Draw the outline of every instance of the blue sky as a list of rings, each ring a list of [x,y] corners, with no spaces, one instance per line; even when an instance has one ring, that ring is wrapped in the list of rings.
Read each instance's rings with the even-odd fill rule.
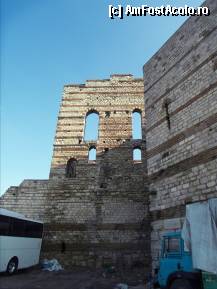
[[[186,19],[186,17],[128,17],[121,20],[117,19],[111,20],[108,16],[108,4],[134,5],[138,6],[144,4],[152,6],[159,6],[164,4],[199,6],[203,1],[195,0],[127,0],[120,1],[104,0],[0,0],[1,4],[1,194],[11,185],[19,185],[23,179],[43,179],[48,177],[52,153],[52,148],[58,111],[60,103],[63,85],[69,83],[84,83],[86,79],[108,78],[110,74],[119,73],[130,73],[137,77],[142,77],[142,66],[162,45],[177,29]]]

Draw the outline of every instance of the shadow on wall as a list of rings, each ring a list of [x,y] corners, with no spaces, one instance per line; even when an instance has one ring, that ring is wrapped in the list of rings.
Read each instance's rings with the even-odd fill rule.
[[[140,139],[135,140],[117,140],[117,147],[113,148],[103,147],[102,149],[102,145],[98,145],[97,142],[85,142],[79,145],[82,149],[82,151],[87,150],[86,157],[76,156],[75,152],[71,157],[64,157],[66,162],[62,165],[56,166],[51,169],[50,179],[61,180],[67,182],[76,182],[77,180],[86,179],[86,181],[94,178],[95,184],[101,188],[100,181],[104,179],[108,183],[111,181],[116,183],[110,185],[110,190],[112,187],[116,188],[116,185],[120,184],[125,186],[127,180],[128,185],[135,187],[138,184],[133,183],[133,179],[142,179],[144,185],[147,172],[146,171],[145,146],[145,141]],[[99,147],[101,153],[97,153],[97,147]],[[120,182],[117,183],[114,181],[118,178]]]
[[[142,154],[142,161],[133,161],[133,148],[140,146],[143,153],[145,149],[145,142],[141,140],[127,140],[114,149],[106,149],[101,153],[97,154],[95,161],[82,158],[76,159],[72,156],[71,160],[62,167],[55,168],[60,178],[52,178],[46,181],[29,180],[24,182],[14,190],[9,189],[1,199],[1,205],[9,209],[23,213],[30,217],[40,216],[45,222],[45,229],[42,253],[42,257],[57,257],[64,266],[83,265],[93,267],[109,263],[114,264],[120,263],[129,267],[136,262],[142,262],[147,271],[150,263],[149,249],[150,245],[148,207],[148,195],[145,190],[146,176],[146,167],[144,154]],[[86,146],[88,152],[88,143],[80,145]],[[64,251],[62,246],[64,241]]]

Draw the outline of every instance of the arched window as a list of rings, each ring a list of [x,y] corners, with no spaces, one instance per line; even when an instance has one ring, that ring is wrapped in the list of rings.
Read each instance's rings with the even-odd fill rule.
[[[92,162],[95,161],[96,161],[96,148],[94,147],[90,147],[88,155],[88,161]]]
[[[66,168],[66,177],[69,178],[75,178],[76,176],[76,172],[77,160],[74,158],[70,158],[67,163]]]
[[[141,111],[137,109],[135,109],[132,114],[132,135],[133,139],[142,139],[142,122]]]
[[[139,147],[137,147],[133,149],[133,161],[141,161],[142,159],[141,152],[141,148]]]
[[[99,115],[97,111],[89,111],[86,115],[85,121],[85,125],[84,140],[87,141],[96,141],[98,139],[98,135],[99,119]]]

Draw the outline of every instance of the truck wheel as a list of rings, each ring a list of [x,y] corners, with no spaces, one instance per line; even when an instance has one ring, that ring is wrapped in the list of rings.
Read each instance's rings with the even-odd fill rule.
[[[18,260],[15,256],[14,258],[12,258],[9,262],[7,266],[7,270],[6,271],[8,275],[14,275],[12,274],[16,273],[18,266]]]
[[[194,289],[191,285],[191,284],[188,280],[182,279],[178,279],[174,281],[169,288],[170,289]]]

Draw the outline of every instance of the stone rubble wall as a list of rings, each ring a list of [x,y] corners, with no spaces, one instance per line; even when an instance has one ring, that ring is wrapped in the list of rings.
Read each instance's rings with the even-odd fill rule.
[[[50,209],[50,205],[47,201],[48,188],[49,180],[25,180],[18,186],[13,186],[8,189],[5,194],[0,197],[0,207],[10,210],[14,210],[16,212],[23,214],[27,217],[32,218],[36,220],[41,220],[47,222],[49,219],[48,213]]]
[[[129,267],[136,263],[141,262],[145,268],[146,273],[149,269],[150,257],[150,238],[147,191],[144,186],[146,182],[146,167],[145,158],[140,162],[133,162],[133,148],[139,145],[145,152],[145,137],[144,130],[145,120],[143,124],[143,140],[132,140],[132,113],[134,109],[140,109],[144,121],[144,90],[143,79],[135,79],[130,75],[112,75],[110,79],[89,81],[82,85],[65,85],[58,118],[49,180],[41,181],[26,180],[18,187],[11,187],[1,199],[1,206],[23,213],[27,216],[42,219],[45,223],[45,227],[42,251],[42,258],[56,258],[66,267],[77,265],[96,267],[107,263],[114,264],[120,267]],[[97,141],[84,142],[85,115],[89,110],[96,110],[99,114],[99,137]],[[67,161],[71,158],[77,158],[76,178],[65,178],[65,172]],[[97,157],[96,162],[88,162],[88,150],[93,144],[97,150]]]

